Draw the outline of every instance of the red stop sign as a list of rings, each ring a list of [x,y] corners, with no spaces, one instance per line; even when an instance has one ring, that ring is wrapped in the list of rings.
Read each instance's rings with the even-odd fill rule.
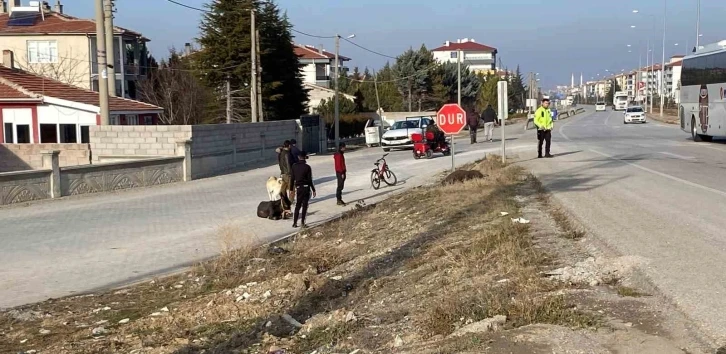
[[[438,112],[436,118],[436,123],[443,132],[447,134],[458,134],[466,125],[466,112],[457,104],[445,104]]]

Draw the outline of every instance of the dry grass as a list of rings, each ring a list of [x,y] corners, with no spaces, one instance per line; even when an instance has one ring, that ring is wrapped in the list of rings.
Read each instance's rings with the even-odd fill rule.
[[[624,297],[639,297],[648,296],[648,294],[644,293],[641,292],[636,289],[629,287],[620,285],[615,287],[618,295]]]
[[[259,353],[273,344],[302,353],[325,347],[336,349],[361,348],[369,352],[387,352],[396,334],[406,338],[407,342],[424,340],[435,334],[445,336],[466,323],[501,314],[509,318],[507,326],[514,327],[538,322],[581,327],[595,326],[598,319],[573,309],[566,298],[550,294],[562,287],[539,276],[548,256],[534,246],[528,227],[498,216],[503,210],[515,218],[521,208],[515,197],[535,184],[519,167],[502,165],[495,156],[468,166],[489,177],[448,186],[417,188],[374,206],[358,206],[338,220],[303,232],[287,242],[264,247],[249,247],[250,240],[239,227],[220,229],[221,257],[201,264],[185,274],[134,286],[123,292],[55,300],[19,309],[53,316],[22,320],[8,313],[0,314],[0,353],[34,349],[57,354],[130,352],[140,348],[152,353]],[[110,334],[93,339],[89,331],[102,321]],[[286,313],[306,326],[299,330],[281,318]],[[38,336],[39,327],[51,329],[51,335]],[[355,321],[345,321],[347,312],[355,313]],[[116,324],[127,317],[129,324]],[[111,310],[94,311],[107,305]]]
[[[556,223],[561,232],[562,237],[572,240],[577,240],[586,236],[586,232],[580,227],[575,224],[572,219],[564,209],[552,201],[552,197],[547,191],[543,184],[534,176],[530,174],[526,177],[529,182],[537,192],[537,197],[539,201],[545,205],[551,216]]]

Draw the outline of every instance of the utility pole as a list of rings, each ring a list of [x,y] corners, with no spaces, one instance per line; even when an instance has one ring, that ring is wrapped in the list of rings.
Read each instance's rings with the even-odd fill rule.
[[[227,124],[231,124],[232,112],[232,104],[231,91],[230,76],[228,73],[226,80],[226,122]]]
[[[260,42],[259,29],[256,29],[255,37],[256,51],[257,75],[257,98],[258,120],[262,123],[264,120],[264,113],[262,99],[262,69],[260,57]]]
[[[701,8],[700,4],[700,0],[697,0],[697,11],[696,32],[696,47],[695,45],[696,50],[698,50],[700,37],[700,12]]]
[[[664,98],[664,91],[665,69],[665,56],[666,34],[666,28],[667,4],[667,0],[664,0],[664,14],[663,23],[662,54],[662,58],[660,74],[660,87],[659,91],[660,99],[660,107],[659,114],[662,118],[663,114]]]
[[[103,0],[95,0],[96,24],[96,43],[98,67],[99,109],[100,107],[101,125],[109,125],[110,122],[108,96],[108,83],[106,54],[106,50],[104,20],[104,5]]]
[[[250,10],[251,18],[251,61],[252,65],[251,70],[250,95],[251,109],[251,122],[258,122],[258,111],[257,104],[258,100],[257,91],[257,79],[256,46],[256,34],[255,13],[255,9]]]
[[[340,75],[339,74],[339,55],[340,39],[340,35],[336,34],[335,39],[335,69],[334,73],[335,77],[335,82],[334,113],[334,124],[335,144],[335,148],[337,152],[340,146],[339,125],[339,82]]]
[[[460,108],[461,106],[461,70],[462,52],[460,48],[457,53],[457,102]],[[452,167],[452,171],[454,171],[456,167],[455,166],[455,157],[456,153],[455,146],[455,135],[451,135],[451,145]]]
[[[108,76],[109,77],[108,84],[109,96],[113,97],[117,96],[116,87],[115,62],[113,14],[113,0],[104,0],[104,16],[106,47],[107,58]],[[120,53],[120,58],[123,58],[123,53]],[[123,92],[120,92],[121,96],[123,97]]]

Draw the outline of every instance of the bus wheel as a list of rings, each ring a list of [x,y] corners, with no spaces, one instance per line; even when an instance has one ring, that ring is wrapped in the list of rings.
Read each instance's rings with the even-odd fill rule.
[[[694,142],[701,142],[703,141],[701,135],[697,133],[697,127],[695,119],[695,117],[692,117],[691,127],[692,137]]]

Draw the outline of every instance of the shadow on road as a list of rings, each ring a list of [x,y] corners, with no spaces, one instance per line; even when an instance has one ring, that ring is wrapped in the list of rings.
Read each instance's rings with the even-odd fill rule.
[[[309,204],[311,205],[319,203],[328,200],[333,199],[337,196],[333,193],[334,194],[327,195],[323,197],[319,197],[312,199],[311,200]],[[343,199],[345,199],[345,195],[346,195],[364,190],[362,189],[356,189],[354,190],[348,191],[344,191],[343,194]]]

